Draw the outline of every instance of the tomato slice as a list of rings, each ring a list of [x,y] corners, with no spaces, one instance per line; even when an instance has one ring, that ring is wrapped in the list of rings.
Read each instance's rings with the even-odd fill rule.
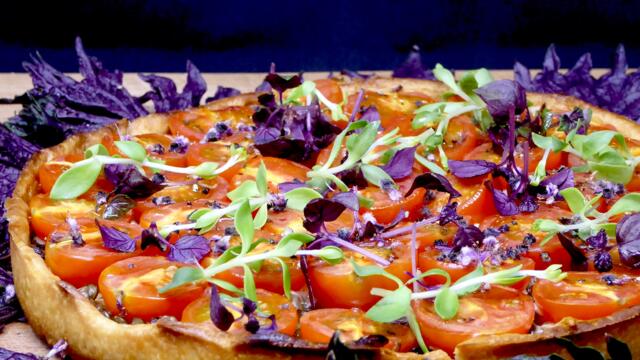
[[[170,282],[178,267],[184,266],[184,264],[174,263],[163,257],[156,257],[138,256],[116,262],[105,269],[101,274],[99,280],[99,289],[104,299],[106,309],[112,314],[121,316],[128,321],[137,318],[147,321],[162,316],[172,316],[180,318],[185,307],[203,294],[205,287],[200,284],[188,284],[162,294],[158,291]]]
[[[191,145],[187,151],[186,156],[187,163],[191,166],[196,166],[204,162],[215,162],[220,166],[226,163],[231,156],[231,147],[236,145],[230,145],[218,142],[208,142],[206,143],[195,143]],[[219,175],[229,181],[230,181],[234,175],[240,171],[244,165],[244,162],[239,162]]]
[[[459,116],[450,120],[446,134],[444,135],[444,139],[443,149],[448,159],[455,160],[461,160],[477,146],[480,134],[477,128],[469,116]]]
[[[204,200],[197,200],[191,203],[186,202],[167,205],[163,206],[153,207],[141,214],[139,224],[144,228],[148,228],[153,221],[160,228],[177,223],[183,223],[187,222],[189,214],[198,209],[208,207],[210,201]]]
[[[68,232],[68,225],[64,225],[52,232],[47,240],[45,248],[45,261],[53,273],[65,281],[77,287],[81,287],[91,284],[97,284],[101,272],[110,265],[120,260],[140,255],[142,251],[138,247],[133,253],[124,253],[109,249],[103,245],[102,238],[94,219],[83,218],[76,219],[85,244],[81,246],[74,245]],[[141,234],[142,228],[134,223],[118,221],[100,220],[102,226],[111,227],[124,232],[133,238],[137,237]]]
[[[294,336],[297,328],[299,316],[295,305],[284,296],[262,289],[257,289],[257,312],[266,316],[270,315],[274,315],[278,332],[291,336]],[[201,323],[211,323],[210,312],[210,303],[211,297],[209,289],[205,294],[188,305],[184,309],[181,320],[184,322]],[[228,331],[234,331],[245,332],[243,326],[246,321],[246,318],[241,322],[235,322]],[[262,325],[270,326],[270,320],[260,316],[258,318]],[[234,316],[235,319],[242,315],[236,311],[229,309]],[[242,303],[237,303],[235,308],[242,308]]]
[[[568,276],[564,280],[555,283],[547,280],[540,280],[533,286],[533,296],[544,321],[556,322],[561,320],[565,317],[571,317],[582,320],[587,320],[605,317],[619,310],[640,304],[640,284],[633,277],[621,285],[608,285],[603,279],[604,274],[592,272],[568,272]]]
[[[193,141],[199,142],[214,125],[219,122],[227,122],[235,132],[239,125],[253,125],[252,117],[254,111],[248,106],[232,106],[227,108],[218,110],[213,110],[205,108],[199,108],[182,111],[173,112],[169,118],[169,126],[170,132],[174,135],[181,135],[186,137]],[[243,135],[241,134],[232,135],[235,141],[239,141],[238,135]],[[227,138],[225,141],[231,140]]]
[[[331,308],[329,309],[322,309],[305,312],[300,319],[300,337],[310,342],[323,343],[328,343],[335,331],[340,331],[340,340],[348,344],[356,341],[364,336],[377,335],[381,335],[388,339],[388,343],[383,347],[404,353],[411,350],[418,344],[409,327],[400,324],[386,323],[379,323],[367,318],[362,310],[358,309],[349,309]]]
[[[48,195],[43,194],[39,194],[32,197],[30,201],[31,217],[31,224],[37,236],[43,239],[45,238],[56,229],[64,225],[68,216],[74,218],[87,217],[94,218],[98,215],[95,212],[95,202],[83,199],[63,200],[51,200]]]
[[[503,241],[506,245],[515,246],[522,244],[527,234],[531,234],[536,238],[536,242],[529,247],[529,251],[521,255],[535,260],[537,270],[543,270],[552,264],[561,264],[565,270],[570,268],[571,262],[571,258],[559,241],[557,237],[553,237],[544,245],[540,247],[540,242],[545,238],[546,233],[533,231],[531,228],[536,219],[549,219],[557,221],[561,218],[565,217],[569,218],[573,215],[565,210],[549,206],[541,206],[536,212],[521,214],[513,216],[501,216],[497,215],[486,218],[482,223],[482,229],[489,227],[498,228],[504,225],[508,226],[509,230],[498,236],[499,240]]]
[[[267,179],[270,192],[278,192],[278,184],[284,182],[288,182],[296,180],[302,181],[306,181],[306,176],[310,169],[305,166],[289,160],[271,157],[255,157],[249,161],[246,165],[238,174],[234,176],[231,182],[231,188],[235,188],[246,180],[255,179],[261,162],[263,161],[267,171]]]
[[[461,179],[454,177],[448,178],[455,189],[459,191],[461,196],[452,200],[458,203],[457,212],[464,217],[471,223],[479,223],[486,217],[497,213],[494,203],[492,195],[488,189],[483,185],[483,181],[489,177],[482,177],[467,179]],[[441,210],[449,201],[449,194],[441,193],[436,193],[434,199],[426,205],[435,214],[439,214]]]
[[[429,300],[414,301],[413,307],[421,329],[422,334],[428,345],[441,349],[451,354],[458,344],[474,336],[511,333],[527,333],[533,324],[534,318],[534,303],[532,299],[516,290],[511,288],[492,285],[488,291],[478,292],[461,297],[458,313],[453,319],[447,320],[442,319],[435,312],[433,302]]]
[[[354,307],[366,310],[376,303],[381,298],[370,294],[371,289],[376,287],[394,290],[398,286],[391,280],[381,276],[359,277],[355,272],[349,260],[352,259],[362,265],[370,265],[375,264],[371,259],[349,250],[344,250],[344,260],[340,263],[331,265],[318,258],[309,258],[309,278],[314,296],[319,307],[326,308],[350,308]],[[402,279],[407,280],[411,271],[411,264],[410,255],[407,247],[399,243],[388,244],[384,247],[365,248],[383,258],[392,260],[390,265],[386,266],[385,270]]]

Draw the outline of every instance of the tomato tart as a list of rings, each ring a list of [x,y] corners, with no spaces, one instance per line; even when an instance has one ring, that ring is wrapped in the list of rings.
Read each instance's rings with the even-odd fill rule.
[[[75,136],[34,156],[22,172],[13,197],[7,203],[16,291],[30,325],[50,342],[65,338],[73,355],[95,359],[165,358],[250,359],[273,358],[495,359],[555,356],[570,357],[585,351],[620,356],[640,356],[640,279],[640,178],[635,171],[640,159],[640,130],[635,122],[569,97],[526,93],[515,81],[493,80],[485,70],[467,72],[458,81],[442,66],[433,71],[439,81],[343,77],[312,81],[270,73],[265,80],[271,90],[234,96],[192,109],[144,117]]]

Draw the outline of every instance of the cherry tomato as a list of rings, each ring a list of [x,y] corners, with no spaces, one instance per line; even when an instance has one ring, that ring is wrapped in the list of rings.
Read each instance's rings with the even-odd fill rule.
[[[533,324],[534,318],[534,304],[531,298],[511,288],[492,285],[488,291],[478,292],[461,297],[458,312],[454,318],[449,320],[445,320],[435,313],[433,302],[429,300],[414,301],[413,307],[423,335],[428,345],[441,349],[451,354],[458,344],[474,336],[483,335],[514,333],[527,333]]]
[[[360,191],[362,196],[373,201],[373,205],[369,208],[362,207],[359,212],[364,213],[370,212],[380,224],[386,224],[390,223],[397,217],[400,212],[408,212],[408,219],[412,220],[420,218],[426,190],[422,188],[415,189],[409,196],[405,197],[400,193],[400,198],[396,200],[389,194],[377,187],[370,186]]]
[[[369,293],[372,288],[396,289],[397,285],[391,280],[381,276],[358,277],[355,272],[349,260],[351,259],[362,265],[370,265],[374,264],[372,260],[352,251],[344,250],[344,260],[340,263],[331,265],[318,258],[309,258],[309,278],[314,296],[319,307],[326,308],[336,307],[341,308],[350,308],[355,307],[366,310],[376,303],[380,298]],[[386,266],[385,270],[404,280],[408,280],[407,272],[411,273],[411,262],[407,247],[399,243],[389,244],[384,247],[365,248],[369,251],[383,258],[392,260],[390,265]]]
[[[288,182],[296,180],[305,181],[307,173],[311,170],[305,166],[289,160],[271,157],[255,157],[249,161],[246,165],[231,181],[231,188],[235,188],[246,180],[255,179],[261,162],[264,162],[267,173],[267,180],[270,192],[278,192],[277,185],[282,182]]]
[[[189,215],[194,211],[198,209],[207,207],[210,203],[206,200],[197,200],[191,203],[179,203],[156,207],[150,209],[144,212],[140,217],[139,224],[144,228],[148,228],[153,221],[160,228],[177,223],[186,223]]]
[[[619,310],[640,304],[640,284],[632,278],[622,285],[608,285],[603,279],[604,274],[592,272],[568,272],[568,276],[561,281],[555,283],[547,280],[540,280],[533,286],[533,296],[544,320],[554,322],[560,321],[565,317],[571,317],[582,320],[587,320],[605,317]]]
[[[85,244],[80,246],[74,244],[69,234],[68,226],[65,224],[51,233],[47,240],[45,248],[45,261],[54,274],[58,276],[63,280],[79,288],[89,284],[97,284],[101,272],[108,266],[120,260],[142,254],[138,246],[134,252],[128,253],[115,251],[105,247],[100,233],[94,219],[80,218],[77,221]],[[102,226],[111,227],[124,232],[133,238],[138,237],[143,229],[138,224],[119,221],[100,220]]]
[[[78,218],[82,217],[95,218],[95,203],[91,201],[83,199],[63,200],[51,200],[48,195],[43,194],[39,194],[32,197],[30,202],[31,216],[31,224],[37,236],[43,239],[55,230],[65,224],[67,217]]]
[[[160,316],[172,316],[180,318],[185,307],[204,293],[204,285],[198,284],[187,284],[163,293],[158,292],[171,281],[178,267],[184,266],[184,264],[174,263],[163,257],[154,257],[138,256],[116,262],[108,267],[101,273],[99,281],[99,289],[104,299],[105,307],[110,313],[124,317],[128,321],[137,318],[147,321]]]
[[[71,167],[73,163],[82,160],[83,156],[73,154],[62,158],[44,163],[38,170],[38,178],[42,192],[48,194],[49,194],[59,176]],[[88,191],[78,197],[85,199],[92,200],[99,191],[108,192],[112,191],[114,187],[112,183],[105,178],[103,174],[100,174],[95,183]]]
[[[547,157],[545,168],[547,171],[557,169],[566,163],[566,157],[567,157],[565,152],[556,152],[550,151]],[[544,155],[545,150],[540,148],[535,147],[529,151],[528,165],[528,169],[529,173],[533,173],[535,170],[538,164],[542,159]],[[520,169],[524,166],[524,161],[522,152],[515,152],[515,160],[517,165]]]
[[[479,145],[472,150],[463,157],[464,160],[484,160],[495,163],[499,163],[501,159],[501,154],[499,154],[494,151],[493,144],[489,142],[483,143]]]
[[[264,315],[274,315],[278,332],[291,336],[295,335],[299,319],[297,310],[293,303],[283,296],[263,289],[257,289],[257,312]],[[200,323],[211,322],[210,313],[210,303],[211,297],[209,289],[205,294],[188,305],[183,311],[181,321],[185,322]],[[241,322],[235,322],[228,331],[237,331],[244,332],[243,326],[246,321],[246,319]],[[258,319],[262,325],[270,326],[270,320],[259,316]],[[235,319],[242,315],[230,308],[230,310]],[[242,308],[242,303],[237,303],[235,308]]]
[[[233,106],[219,110],[212,110],[205,108],[198,108],[175,112],[170,115],[169,120],[169,126],[170,132],[174,135],[181,135],[197,142],[203,139],[206,134],[216,123],[225,121],[230,123],[231,129],[235,132],[239,124],[248,125],[253,125],[252,117],[253,111],[249,106]]]
[[[396,351],[403,352],[407,352],[413,349],[417,343],[409,327],[400,324],[384,323],[379,323],[372,320],[368,319],[363,311],[359,309],[349,309],[331,308],[329,309],[322,309],[305,312],[300,319],[300,337],[305,340],[318,343],[328,343],[335,331],[340,331],[340,340],[347,344],[369,335],[381,335],[388,339],[388,343],[383,347]]]
[[[319,79],[314,81],[316,87],[322,94],[324,96],[330,101],[336,104],[340,104],[343,100],[343,95],[342,90],[339,84],[336,80],[330,79]]]
[[[196,166],[204,162],[214,162],[221,166],[227,162],[231,156],[231,145],[217,142],[209,142],[205,143],[195,143],[190,146],[186,154],[187,163],[191,166]],[[229,181],[233,178],[232,177],[240,171],[244,165],[244,162],[239,162],[219,175]]]
[[[486,217],[497,213],[491,192],[485,187],[482,181],[488,178],[488,177],[482,177],[467,179],[461,179],[454,177],[448,178],[455,189],[460,192],[461,196],[451,200],[458,203],[457,210],[458,214],[462,215],[471,223],[477,223]],[[449,194],[443,193],[436,193],[434,199],[427,204],[432,213],[439,214],[441,210],[449,201]]]
[[[504,241],[506,245],[515,246],[522,244],[524,239],[527,234],[531,234],[536,238],[536,242],[529,247],[529,251],[521,256],[532,258],[535,261],[537,270],[543,270],[552,264],[562,264],[564,269],[569,269],[571,262],[571,258],[559,241],[557,237],[553,237],[545,245],[541,246],[539,244],[545,237],[547,233],[537,232],[533,231],[531,228],[536,219],[549,219],[557,221],[561,218],[573,216],[570,212],[557,208],[546,206],[541,206],[535,213],[525,213],[513,216],[501,216],[497,215],[486,218],[482,223],[482,229],[489,227],[498,228],[503,225],[507,225],[510,229],[498,237],[499,240]]]
[[[478,144],[480,135],[477,128],[469,116],[459,116],[450,120],[446,134],[444,136],[444,141],[443,148],[448,159],[455,160],[461,160],[473,150]]]

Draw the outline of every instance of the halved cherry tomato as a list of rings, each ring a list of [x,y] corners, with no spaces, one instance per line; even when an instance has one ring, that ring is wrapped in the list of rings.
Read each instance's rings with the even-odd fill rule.
[[[379,323],[367,318],[362,310],[358,309],[349,309],[332,308],[328,309],[322,309],[305,312],[300,319],[300,335],[302,339],[312,342],[321,343],[328,343],[335,331],[339,331],[341,341],[347,343],[354,342],[365,336],[374,335],[381,335],[388,339],[388,343],[384,347],[395,351],[404,352],[410,351],[416,346],[417,342],[410,329],[406,326],[398,324],[386,323]]]
[[[187,163],[192,166],[196,166],[204,162],[215,162],[220,166],[226,163],[231,156],[231,146],[235,146],[217,142],[208,142],[206,143],[197,143],[191,144],[186,154]],[[219,175],[229,181],[233,178],[232,177],[240,171],[244,165],[244,162],[239,162]]]
[[[184,266],[184,264],[174,263],[163,257],[154,257],[138,256],[116,262],[108,267],[101,273],[99,281],[99,289],[104,299],[105,307],[110,313],[124,317],[128,321],[137,318],[147,321],[160,316],[172,316],[180,318],[185,307],[190,303],[202,295],[205,289],[202,284],[187,284],[163,293],[158,292],[171,281],[178,267]]]
[[[95,218],[95,203],[91,201],[83,199],[63,200],[51,200],[48,195],[43,194],[39,194],[32,197],[30,203],[31,215],[30,222],[37,236],[43,239],[55,230],[65,224],[68,216],[74,218],[86,217],[87,218]]]
[[[342,103],[343,99],[343,95],[342,90],[339,84],[336,80],[330,79],[319,79],[314,81],[316,87],[322,94],[324,96],[330,101],[334,103],[338,104]]]
[[[480,144],[463,157],[464,160],[484,160],[495,163],[499,163],[501,159],[501,154],[499,154],[494,151],[493,144],[489,142]]]
[[[288,182],[296,180],[305,181],[307,173],[311,170],[305,166],[289,160],[271,157],[255,157],[249,161],[246,165],[231,181],[231,188],[235,188],[245,181],[256,177],[261,161],[264,162],[267,172],[267,176],[268,186],[271,192],[278,192],[277,184],[284,182]]]
[[[173,203],[177,204],[191,202],[198,200],[206,200],[222,202],[226,202],[226,195],[229,190],[229,186],[226,180],[220,177],[217,177],[209,180],[200,180],[193,184],[183,185],[168,186],[155,193],[148,198],[143,200],[137,201],[133,211],[135,219],[139,219],[142,214],[147,211],[155,208],[165,206],[160,202],[162,198],[168,198]]]
[[[408,212],[408,220],[414,220],[421,217],[422,207],[426,190],[422,188],[415,189],[409,196],[405,197],[400,192],[400,199],[396,200],[392,199],[384,190],[374,186],[370,186],[361,190],[360,194],[364,197],[373,201],[373,205],[369,208],[362,207],[359,212],[364,213],[371,212],[379,224],[389,224],[397,217],[400,212]]]
[[[81,287],[90,284],[97,284],[101,272],[108,266],[120,260],[139,255],[143,252],[137,247],[135,251],[130,253],[116,251],[105,247],[100,233],[94,219],[80,218],[77,221],[85,244],[80,246],[74,244],[68,232],[68,226],[65,224],[51,233],[47,240],[45,248],[45,261],[54,274],[58,276],[63,280],[77,287]],[[119,221],[99,220],[102,226],[111,227],[123,232],[134,238],[140,235],[142,229],[138,224]]]
[[[451,200],[458,203],[457,210],[458,214],[462,215],[471,223],[477,223],[486,217],[497,213],[494,203],[492,195],[482,182],[486,177],[482,177],[467,179],[461,179],[454,177],[448,178],[455,189],[460,192],[461,196]],[[440,213],[441,209],[449,202],[449,194],[443,193],[436,193],[434,199],[427,204],[432,213],[436,214]]]
[[[234,132],[239,124],[250,125],[254,123],[251,118],[253,111],[249,106],[232,106],[227,108],[218,110],[213,110],[205,108],[199,108],[175,112],[170,115],[169,120],[169,129],[173,135],[181,135],[186,137],[193,141],[199,141],[203,139],[206,134],[216,123],[225,121],[229,122]]]
[[[159,228],[177,223],[184,223],[188,221],[188,216],[194,211],[198,209],[208,207],[210,201],[201,199],[190,203],[185,202],[156,207],[150,209],[141,214],[139,224],[144,228],[148,228],[154,221]]]
[[[555,283],[547,280],[540,280],[533,286],[533,295],[544,321],[558,322],[565,317],[571,317],[582,320],[587,320],[605,317],[619,310],[640,304],[640,284],[633,278],[621,285],[608,285],[603,279],[604,274],[593,272],[568,272],[568,276],[561,281]]]
[[[295,335],[299,319],[297,310],[293,303],[283,296],[263,289],[257,289],[257,312],[267,316],[274,315],[278,332],[291,336]],[[205,294],[188,305],[183,311],[181,320],[184,322],[201,323],[206,322],[211,322],[210,313],[210,303],[211,297],[209,289]],[[245,332],[243,326],[246,320],[242,322],[235,322],[229,330]],[[268,319],[259,316],[258,320],[264,320],[264,325],[271,325]],[[229,309],[236,319],[242,315],[231,309]],[[234,304],[238,308],[242,308],[242,304]]]
[[[83,156],[74,154],[42,164],[38,170],[38,178],[42,192],[48,194],[49,194],[59,176],[71,167],[73,163],[82,160]],[[105,178],[103,174],[100,174],[95,183],[88,191],[78,197],[80,198],[92,200],[99,191],[108,192],[112,191],[114,187],[112,183]]]
[[[151,157],[161,160],[168,165],[180,167],[184,167],[186,164],[186,158],[184,153],[176,152],[170,150],[170,146],[173,140],[170,136],[164,134],[151,133],[147,134],[143,134],[132,137],[131,140],[139,143],[145,148]],[[102,144],[106,147],[110,154],[116,154],[123,155],[115,144],[116,139],[118,138],[113,135],[106,135],[102,140]]]
[[[473,123],[472,119],[468,116],[459,116],[450,120],[446,134],[444,136],[444,142],[443,147],[448,159],[455,160],[461,160],[471,152],[478,144],[480,135],[477,127]]]
[[[435,313],[433,302],[429,300],[414,301],[413,307],[421,329],[422,334],[428,345],[439,348],[452,354],[458,344],[474,336],[511,333],[527,333],[533,324],[534,318],[534,304],[531,298],[511,288],[492,285],[488,291],[478,292],[461,297],[458,312],[454,318],[449,320],[445,320]]]
[[[545,237],[547,233],[537,232],[533,231],[531,228],[536,219],[549,219],[557,221],[561,218],[566,217],[572,217],[571,213],[565,210],[553,207],[545,206],[541,206],[535,213],[526,213],[513,216],[501,216],[497,215],[486,218],[482,223],[482,228],[492,227],[497,228],[503,225],[507,225],[509,230],[497,237],[498,239],[504,241],[507,245],[516,246],[521,244],[527,234],[532,234],[538,241],[529,247],[529,251],[521,256],[532,258],[535,261],[537,270],[543,270],[552,264],[561,264],[565,270],[570,268],[571,258],[559,241],[557,237],[553,237],[544,245],[540,247],[540,243]]]
[[[550,151],[547,157],[545,168],[547,171],[557,169],[566,163],[567,153],[563,152],[556,152]],[[545,150],[540,148],[535,147],[529,151],[528,165],[528,169],[529,173],[533,173],[535,170],[538,164],[542,159],[544,155]],[[515,154],[515,160],[518,167],[522,168],[524,161],[522,152],[517,151]]]
[[[314,296],[319,307],[326,308],[336,307],[341,308],[350,308],[355,307],[366,310],[376,303],[381,298],[370,294],[372,288],[396,289],[397,285],[391,280],[381,276],[359,277],[355,272],[349,260],[351,259],[362,265],[370,265],[374,264],[372,260],[352,251],[344,250],[344,260],[340,263],[331,265],[318,258],[309,258],[309,278]],[[386,271],[402,279],[407,280],[411,271],[411,262],[407,247],[400,243],[396,243],[381,247],[365,248],[369,251],[391,261],[391,264],[385,267]]]

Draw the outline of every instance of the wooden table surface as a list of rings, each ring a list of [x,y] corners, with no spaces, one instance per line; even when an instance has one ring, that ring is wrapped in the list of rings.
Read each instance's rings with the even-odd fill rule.
[[[0,347],[22,352],[29,352],[41,356],[47,353],[49,348],[43,341],[36,336],[29,325],[22,323],[14,323],[6,326],[0,335]],[[208,90],[205,98],[213,95],[218,85],[234,87],[242,91],[250,91],[263,81],[265,73],[208,73],[203,75],[208,85]],[[28,75],[23,73],[0,73],[0,98],[10,98],[23,93],[33,86]],[[124,77],[124,85],[134,95],[139,96],[148,90],[148,86],[135,74],[127,73]],[[20,106],[12,105],[0,105],[0,122],[5,120],[19,111]],[[184,84],[187,76],[182,73],[165,73],[159,74],[172,78],[180,89]],[[510,79],[513,74],[511,70],[496,70],[491,72],[496,79]],[[305,74],[305,78],[311,80],[325,77],[329,74],[325,72],[311,72]],[[594,77],[602,75],[607,70],[601,69],[593,70]],[[390,71],[373,71],[379,75],[389,75]],[[78,79],[78,74],[71,74]]]

